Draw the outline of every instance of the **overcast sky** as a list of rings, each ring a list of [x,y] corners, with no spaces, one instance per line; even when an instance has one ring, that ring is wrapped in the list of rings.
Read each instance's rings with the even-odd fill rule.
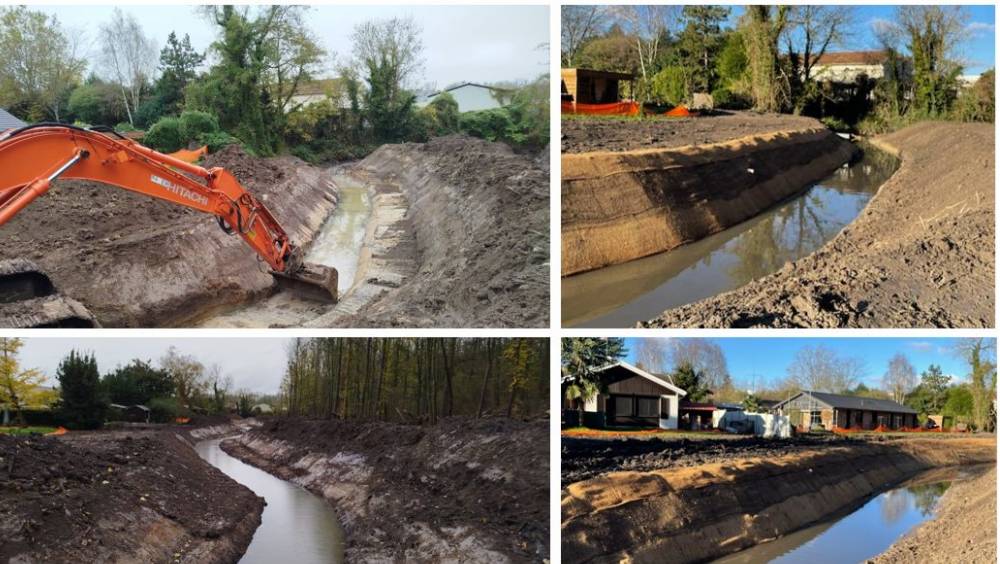
[[[355,25],[371,19],[382,19],[398,16],[412,16],[423,29],[424,55],[425,62],[423,76],[415,81],[417,85],[432,83],[441,88],[456,82],[491,82],[533,79],[548,70],[548,51],[537,48],[549,40],[549,8],[545,6],[330,6],[310,6],[307,19],[309,26],[329,53],[334,53],[338,62],[346,62],[352,53],[350,37]],[[170,32],[175,31],[180,37],[189,33],[194,49],[205,52],[216,37],[216,28],[193,6],[124,6],[121,10],[135,16],[147,35],[156,41],[158,51],[163,47]],[[65,31],[84,35],[88,61],[95,61],[99,26],[110,20],[115,6],[35,6],[31,8],[56,15]],[[335,64],[328,60],[326,76],[335,76]]]
[[[170,346],[175,346],[181,353],[194,356],[205,365],[217,364],[221,366],[224,374],[231,376],[236,389],[245,388],[258,393],[277,393],[285,370],[287,347],[291,339],[266,337],[218,338],[54,338],[34,337],[24,339],[24,346],[20,352],[21,368],[38,368],[49,378],[49,385],[56,385],[55,373],[59,362],[73,349],[94,353],[102,375],[137,358],[157,364]]]

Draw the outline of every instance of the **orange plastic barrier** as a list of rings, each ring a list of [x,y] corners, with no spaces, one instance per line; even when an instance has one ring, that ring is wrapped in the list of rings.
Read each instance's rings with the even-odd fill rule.
[[[66,428],[60,426],[56,428],[56,430],[51,432],[46,435],[48,436],[63,435],[68,432]]]
[[[207,146],[203,146],[195,150],[190,150],[182,149],[173,153],[167,154],[170,156],[189,163],[194,163],[207,154]]]
[[[190,422],[190,418],[186,417],[177,417],[175,420],[176,423],[181,424],[186,424]]]
[[[668,111],[663,114],[668,117],[690,117],[693,115],[684,105],[679,105]]]
[[[587,104],[567,102],[562,102],[561,109],[562,113],[593,115],[610,115],[633,116],[639,115],[640,107],[638,103],[633,101],[627,101],[618,103],[604,104]]]

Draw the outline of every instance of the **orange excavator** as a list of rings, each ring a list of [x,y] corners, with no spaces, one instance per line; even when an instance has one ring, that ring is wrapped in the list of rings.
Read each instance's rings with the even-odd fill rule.
[[[41,123],[0,132],[0,225],[7,222],[34,200],[47,192],[57,178],[92,180],[166,201],[214,216],[224,233],[239,236],[265,262],[279,281],[314,299],[336,302],[337,298],[337,270],[328,267],[304,262],[301,249],[292,243],[270,211],[223,168],[207,169],[155,151],[104,127],[83,128],[59,123]],[[0,285],[0,303],[27,299],[53,292],[52,285],[45,275],[32,269],[31,261],[19,260],[0,265]],[[37,319],[29,325],[59,325],[58,320]]]

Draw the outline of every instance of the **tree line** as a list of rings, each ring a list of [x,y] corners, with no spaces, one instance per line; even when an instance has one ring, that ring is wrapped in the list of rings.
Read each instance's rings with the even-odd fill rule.
[[[865,132],[880,132],[917,119],[956,119],[966,121],[993,121],[994,73],[990,68],[972,88],[961,89],[958,81],[963,69],[955,48],[964,37],[969,12],[960,6],[898,6],[891,21],[880,21],[874,30],[885,57],[885,77],[869,77],[864,82],[837,89],[817,79],[816,66],[822,55],[849,47],[857,20],[857,7],[848,6],[748,5],[733,23],[731,6],[562,6],[562,65],[625,72],[637,76],[637,89],[629,94],[641,102],[673,105],[690,102],[693,93],[711,93],[717,107],[803,114],[826,119],[829,125],[839,128],[854,127]]]
[[[548,407],[548,340],[532,338],[317,338],[295,340],[288,353],[288,366],[282,385],[282,408],[287,414],[318,418],[375,419],[386,421],[432,423],[442,417],[499,415],[510,417],[529,417],[545,412]]]
[[[964,361],[969,371],[966,381],[953,381],[952,376],[944,374],[939,365],[931,364],[919,374],[904,354],[898,353],[891,357],[877,387],[870,387],[862,381],[870,370],[863,358],[837,352],[823,345],[805,346],[797,351],[782,378],[743,382],[743,386],[733,385],[722,349],[710,339],[638,339],[634,356],[639,367],[656,374],[662,374],[687,392],[686,400],[740,403],[750,409],[756,408],[762,399],[783,400],[805,390],[892,400],[915,409],[922,424],[929,415],[945,415],[979,430],[994,431],[996,424],[995,404],[997,372],[995,340],[982,338],[959,339],[949,352]],[[597,369],[627,356],[629,352],[622,338],[564,338],[562,342],[562,393],[568,400],[586,399],[601,391]]]
[[[78,34],[66,31],[55,17],[23,6],[0,8],[0,105],[28,122],[57,121],[82,125],[110,125],[121,131],[145,129],[144,143],[167,153],[191,145],[207,145],[212,152],[232,143],[242,145],[249,153],[265,156],[289,152],[312,162],[362,157],[383,143],[418,141],[458,132],[533,149],[542,148],[548,141],[548,76],[543,74],[532,82],[501,85],[496,94],[507,104],[499,109],[459,114],[453,97],[443,93],[432,105],[418,110],[413,86],[423,64],[422,30],[413,18],[399,17],[362,22],[353,29],[351,57],[337,68],[335,80],[318,80],[333,61],[307,23],[309,6],[202,6],[197,13],[216,29],[216,39],[205,53],[193,49],[189,36],[171,32],[160,52],[135,17],[118,9],[100,29],[97,53],[90,71]],[[323,84],[322,100],[311,104],[296,97],[304,86]]]

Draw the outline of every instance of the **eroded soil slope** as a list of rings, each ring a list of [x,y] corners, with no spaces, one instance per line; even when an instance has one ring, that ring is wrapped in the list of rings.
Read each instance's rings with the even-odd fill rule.
[[[925,122],[873,140],[880,146],[900,152],[902,167],[882,188],[860,216],[820,250],[742,288],[666,312],[644,325],[665,327],[990,327],[994,318],[994,131],[991,124]]]
[[[0,228],[0,259],[23,257],[34,260],[51,278],[59,291],[82,302],[104,326],[151,326],[184,324],[206,307],[243,301],[271,290],[274,281],[255,254],[240,238],[223,234],[212,217],[171,204],[109,186],[86,181],[62,180],[55,182],[51,190]],[[243,185],[265,203],[297,244],[307,244],[334,207],[333,188],[324,172],[292,157],[261,159],[249,157],[234,145],[205,158],[204,167],[222,166],[232,172]]]
[[[924,524],[895,543],[889,550],[870,561],[879,564],[921,564],[931,562],[942,564],[984,564],[997,562],[997,473],[995,465],[990,471],[971,480],[953,483],[939,502],[935,519]]]
[[[261,429],[222,443],[223,450],[284,479],[288,479],[331,501],[347,534],[347,561],[390,561],[536,562],[548,557],[549,529],[548,476],[548,425],[546,421],[523,422],[499,418],[480,419],[452,418],[433,426],[399,425],[375,422],[280,420],[267,421]]]
[[[232,563],[242,555],[260,521],[264,501],[200,459],[192,448],[169,432],[130,432],[73,433],[64,437],[0,437],[0,562],[159,562]]]
[[[409,207],[406,218],[415,240],[419,268],[397,289],[386,289],[355,314],[336,321],[338,326],[548,327],[549,281],[549,170],[537,160],[514,152],[506,145],[454,134],[421,144],[384,145],[358,165],[380,183],[391,182],[405,195]]]
[[[727,112],[722,115],[694,118],[653,118],[641,120],[630,119],[586,118],[562,119],[562,153],[580,153],[596,151],[625,151],[656,148],[665,148],[715,143],[752,135],[777,131],[805,129],[817,124],[815,119],[781,114],[760,114],[748,112]]]

